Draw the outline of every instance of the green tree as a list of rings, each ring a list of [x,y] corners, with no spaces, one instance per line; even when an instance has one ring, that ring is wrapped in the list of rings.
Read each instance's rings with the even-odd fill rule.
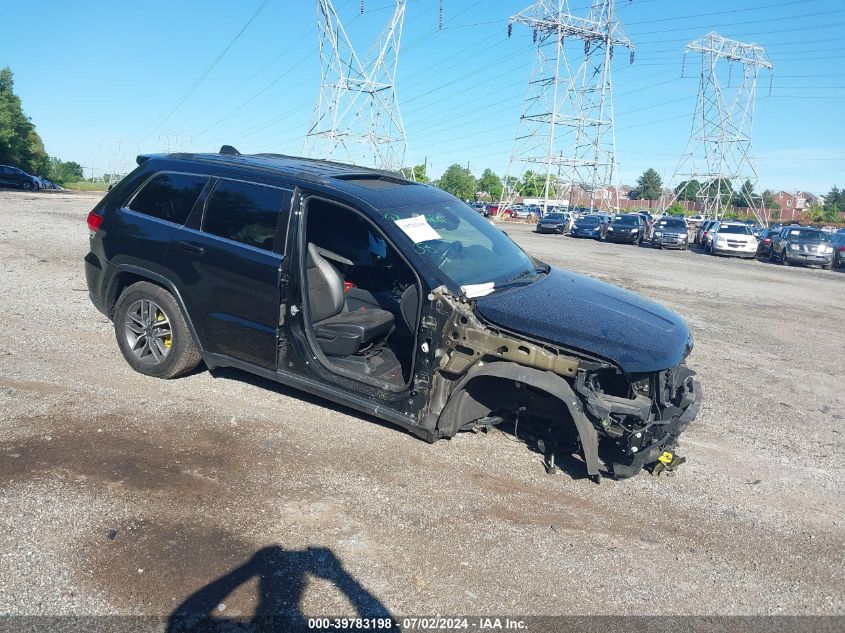
[[[527,170],[519,183],[519,189],[524,197],[535,197],[542,196],[544,192],[545,181],[544,177],[531,170]]]
[[[721,208],[726,208],[734,198],[734,192],[730,180],[723,178],[717,178],[707,183],[707,196],[712,199],[718,199]]]
[[[659,174],[653,168],[649,168],[641,175],[637,182],[637,186],[635,190],[637,193],[637,199],[642,199],[652,201],[660,198],[662,191],[662,180]]]
[[[840,222],[841,220],[840,210],[830,207],[822,207],[822,221],[829,222]]]
[[[769,190],[765,190],[762,195],[763,200],[763,204],[766,209],[779,209],[771,191]]]
[[[751,205],[756,203],[759,198],[754,192],[754,188],[750,179],[746,179],[739,192],[734,195],[733,205],[737,207],[747,208]]]
[[[473,199],[477,190],[477,181],[468,168],[464,167],[457,163],[452,165],[446,170],[438,181],[433,184],[462,200],[468,201]]]
[[[481,177],[478,182],[478,190],[481,192],[486,192],[492,200],[498,200],[501,198],[503,190],[502,181],[500,177],[494,173],[491,169],[487,168],[483,172]]]
[[[827,210],[832,210],[836,212],[845,211],[845,193],[837,187],[833,186],[830,191],[825,197],[825,201],[824,208]]]
[[[426,164],[420,164],[412,167],[403,167],[400,171],[406,178],[410,178],[413,174],[413,181],[420,183],[428,183],[429,181],[426,172]]]
[[[677,202],[673,202],[666,210],[667,214],[674,216],[682,216],[686,215],[686,210],[684,206]]]
[[[682,182],[675,188],[675,192],[679,200],[683,200],[692,201],[696,200],[697,194],[701,186],[700,182],[694,179]]]
[[[16,166],[31,173],[42,174],[47,170],[48,158],[42,141],[28,117],[24,114],[20,99],[14,92],[14,78],[11,70],[8,66],[0,70],[0,163]]]
[[[54,157],[50,157],[48,168],[46,172],[49,178],[59,184],[65,184],[84,180],[84,175],[82,166],[75,162],[71,161],[66,162]]]

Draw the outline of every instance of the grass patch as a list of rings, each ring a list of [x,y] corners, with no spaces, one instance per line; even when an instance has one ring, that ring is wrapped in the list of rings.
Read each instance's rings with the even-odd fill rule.
[[[108,187],[108,183],[100,182],[93,182],[81,181],[83,182],[67,183],[63,185],[64,188],[69,189],[83,191],[107,191]]]

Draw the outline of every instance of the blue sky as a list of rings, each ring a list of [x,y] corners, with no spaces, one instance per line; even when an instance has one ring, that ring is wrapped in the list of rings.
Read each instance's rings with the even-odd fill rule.
[[[205,152],[230,142],[244,152],[298,153],[319,89],[315,2],[311,0],[272,0],[185,100],[181,99],[238,33],[263,0],[151,0],[129,2],[97,0],[1,2],[0,66],[11,65],[25,110],[36,125],[50,154],[105,172],[121,156],[179,146]],[[618,15],[637,50],[633,66],[620,54],[614,61],[617,154],[622,182],[632,183],[646,167],[654,167],[669,181],[689,136],[699,81],[693,71],[680,78],[684,44],[710,30],[765,46],[775,66],[770,97],[767,76],[759,84],[754,123],[754,142],[761,188],[800,189],[821,193],[845,184],[845,68],[845,3],[839,0],[714,0],[704,3],[670,0],[617,1]],[[433,176],[454,162],[468,163],[477,176],[486,167],[505,173],[533,58],[530,32],[517,26],[509,40],[506,33],[507,17],[531,3],[527,0],[444,0],[443,30],[438,30],[438,0],[409,0],[396,85],[408,139],[409,163],[427,159]],[[389,16],[391,0],[365,0],[366,14],[356,19],[361,0],[334,0],[341,17],[356,20],[354,36],[366,37]],[[590,0],[571,0],[571,7],[581,10]]]

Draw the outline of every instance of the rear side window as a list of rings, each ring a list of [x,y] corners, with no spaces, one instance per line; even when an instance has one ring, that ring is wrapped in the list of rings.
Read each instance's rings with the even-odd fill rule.
[[[288,199],[288,192],[277,188],[236,181],[220,180],[208,198],[204,215],[202,229],[207,233],[266,250],[272,250],[282,209]]]
[[[208,181],[209,177],[183,174],[163,173],[157,175],[145,185],[130,203],[129,208],[134,211],[160,219],[182,225],[186,222],[189,214],[201,192]]]

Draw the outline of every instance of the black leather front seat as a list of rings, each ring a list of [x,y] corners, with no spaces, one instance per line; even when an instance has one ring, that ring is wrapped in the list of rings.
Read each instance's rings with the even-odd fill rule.
[[[345,300],[343,289],[343,278],[331,263],[319,253],[315,244],[309,243],[307,249],[306,271],[310,317],[314,333],[319,344],[324,353],[329,356],[350,356],[359,351],[363,346],[387,336],[393,328],[394,318],[391,312],[380,309],[371,309],[349,312]]]

